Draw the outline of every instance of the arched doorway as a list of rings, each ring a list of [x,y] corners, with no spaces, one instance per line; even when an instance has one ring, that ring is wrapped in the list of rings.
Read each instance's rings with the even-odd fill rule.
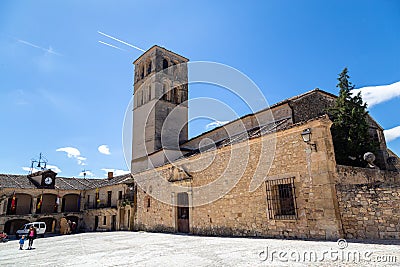
[[[177,194],[178,199],[177,214],[178,232],[185,233],[189,233],[189,202],[188,195],[186,192],[182,192]]]
[[[80,209],[80,195],[76,194],[67,194],[66,196],[65,194],[62,200],[62,212],[78,212]]]
[[[55,233],[56,223],[56,219],[55,219],[51,217],[44,217],[46,218],[41,218],[36,221],[41,222],[45,222],[46,226],[46,233]]]
[[[5,223],[4,232],[8,234],[9,235],[15,235],[16,231],[26,224],[27,223],[29,223],[29,221],[24,219],[13,219],[15,220],[10,220]]]

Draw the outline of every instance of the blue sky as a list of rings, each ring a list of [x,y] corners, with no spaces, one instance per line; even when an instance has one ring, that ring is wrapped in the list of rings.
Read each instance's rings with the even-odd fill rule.
[[[399,84],[392,85],[400,80],[400,2],[395,0],[363,1],[245,1],[195,1],[65,1],[61,3],[54,1],[0,1],[0,117],[1,127],[0,173],[28,173],[21,167],[30,167],[30,160],[42,152],[48,160],[48,164],[60,168],[59,176],[78,176],[84,168],[98,177],[105,177],[106,169],[127,170],[123,154],[121,135],[125,112],[133,93],[133,62],[142,52],[98,33],[103,32],[146,50],[157,43],[194,61],[215,61],[232,66],[250,77],[262,91],[270,104],[313,89],[317,87],[336,94],[337,75],[347,65],[353,83],[357,87],[393,85],[373,88],[369,96],[371,114],[391,135],[390,148],[399,154],[400,150],[400,118],[399,114],[400,94]],[[190,97],[206,96],[228,101],[230,106],[236,107],[235,99],[214,86],[190,86]],[[197,121],[190,126],[190,136],[201,133],[209,121]],[[123,50],[104,45],[98,41],[106,42]],[[237,109],[238,116],[243,115],[247,110]],[[216,115],[216,120],[226,120],[221,116]]]

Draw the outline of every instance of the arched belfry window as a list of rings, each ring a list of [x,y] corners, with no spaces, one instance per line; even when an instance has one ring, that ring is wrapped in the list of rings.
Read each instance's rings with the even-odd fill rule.
[[[181,92],[181,86],[178,86],[174,88],[174,97],[173,102],[176,104],[180,104],[181,101],[180,100],[181,96],[180,98]]]
[[[174,98],[175,88],[172,88],[172,89],[168,91],[167,96],[167,101],[173,102],[174,100]]]
[[[151,73],[152,69],[152,63],[151,60],[148,64],[147,73],[147,75]]]
[[[167,69],[169,65],[167,60],[165,59],[163,59],[163,69]]]
[[[167,97],[169,89],[169,87],[167,83],[163,83],[162,99],[163,100],[168,100]]]
[[[172,100],[172,94],[174,90],[173,88],[172,90],[168,90],[167,94],[165,95],[167,95],[167,99],[165,100],[170,101]]]

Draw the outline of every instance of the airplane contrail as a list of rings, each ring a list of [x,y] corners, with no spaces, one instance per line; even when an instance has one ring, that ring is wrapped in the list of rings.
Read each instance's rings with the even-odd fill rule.
[[[105,42],[99,41],[98,42],[111,47],[124,51],[127,51],[121,48],[110,44]]]
[[[106,34],[102,32],[98,31],[98,33],[102,35],[112,39],[119,42],[131,47],[141,51],[144,52],[145,52],[145,50],[138,47],[130,44],[121,40]]]
[[[15,39],[19,42],[24,44],[35,48],[40,49],[46,52],[57,55],[62,56],[62,54],[58,53],[57,52],[53,50],[51,46],[47,49],[34,44],[24,40],[20,39]]]

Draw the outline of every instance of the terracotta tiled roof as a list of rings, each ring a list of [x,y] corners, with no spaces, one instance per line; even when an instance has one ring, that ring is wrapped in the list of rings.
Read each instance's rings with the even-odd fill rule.
[[[125,175],[117,176],[110,179],[94,179],[76,178],[56,177],[55,182],[55,189],[66,190],[84,190],[98,188],[111,185],[120,184],[126,182],[130,179],[131,175],[127,174]],[[35,184],[31,182],[27,175],[0,174],[0,187],[7,188],[25,188],[23,189],[38,188]]]
[[[0,187],[7,188],[25,188],[27,189],[32,188],[36,188],[36,186],[28,179],[26,175],[18,175],[4,174],[0,174]]]
[[[74,178],[72,179],[76,179],[82,182],[89,182],[90,184],[87,189],[92,189],[97,188],[114,185],[119,184],[121,184],[127,182],[131,179],[131,174],[126,174],[124,175],[116,176],[110,179],[104,178],[106,179],[80,179]]]

